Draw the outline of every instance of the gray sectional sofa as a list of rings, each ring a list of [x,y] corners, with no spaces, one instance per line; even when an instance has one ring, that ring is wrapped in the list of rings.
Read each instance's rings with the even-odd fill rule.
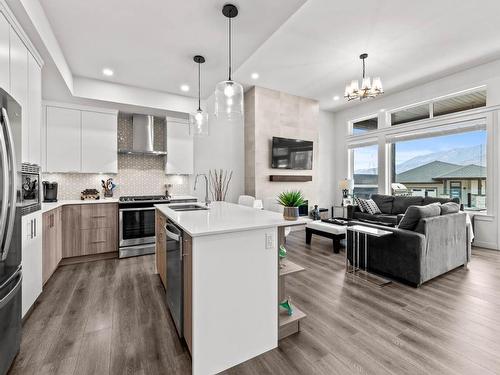
[[[373,194],[371,197],[375,202],[382,213],[377,215],[373,215],[361,212],[358,206],[348,206],[347,213],[349,219],[355,219],[364,221],[379,222],[395,225],[401,220],[408,207],[413,205],[422,206],[437,202],[440,203],[454,202],[460,204],[460,200],[457,198],[450,199],[444,198],[424,197],[416,196],[394,196],[378,194]]]
[[[466,223],[466,213],[459,211],[459,206],[455,204],[453,213],[449,213],[450,204],[442,206],[436,205],[409,208],[407,217],[402,221],[400,227],[389,227],[385,225],[351,220],[349,226],[358,224],[390,231],[392,235],[378,238],[374,237],[368,237],[368,267],[369,271],[396,279],[403,282],[417,287],[425,282],[456,268],[467,264],[470,258],[470,248],[469,229]],[[388,211],[391,203],[396,203],[396,208],[390,208],[399,222],[398,212],[405,210],[409,207],[408,203],[414,203],[418,200],[411,200],[407,198],[404,205],[397,197],[392,202],[386,198],[384,210]],[[352,264],[353,240],[353,235],[351,231],[347,231],[347,258]],[[360,251],[360,265],[363,269],[365,264],[364,252]],[[364,236],[360,235],[360,248],[364,250]],[[373,197],[377,199],[381,203],[381,198]],[[383,211],[383,205],[378,207]],[[430,204],[435,202],[426,201]]]

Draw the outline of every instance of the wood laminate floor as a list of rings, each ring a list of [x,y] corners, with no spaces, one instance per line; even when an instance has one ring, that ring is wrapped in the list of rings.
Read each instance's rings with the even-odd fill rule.
[[[380,288],[345,276],[343,253],[333,255],[331,240],[314,236],[310,247],[305,245],[305,232],[292,232],[286,241],[290,259],[306,267],[306,271],[290,277],[287,284],[293,301],[309,316],[302,322],[302,332],[281,341],[278,348],[227,371],[226,375],[296,374],[500,374],[500,253],[475,249],[469,269],[457,269],[416,289],[396,283]],[[38,305],[24,325],[21,350],[9,374],[104,374],[190,374],[190,359],[186,349],[180,343],[165,305],[164,292],[157,276],[153,274],[153,255],[120,260],[114,259],[61,267],[47,284]]]

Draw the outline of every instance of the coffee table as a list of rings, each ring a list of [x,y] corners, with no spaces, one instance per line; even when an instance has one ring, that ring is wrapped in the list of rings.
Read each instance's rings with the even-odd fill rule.
[[[339,253],[341,245],[340,244],[340,240],[345,238],[346,234],[347,226],[340,225],[323,222],[321,220],[317,220],[311,222],[306,225],[306,244],[311,244],[311,239],[313,234],[324,237],[329,238],[333,240],[333,253]]]

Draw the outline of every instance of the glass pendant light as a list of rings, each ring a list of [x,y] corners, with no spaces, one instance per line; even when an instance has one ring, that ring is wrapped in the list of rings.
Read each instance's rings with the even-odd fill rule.
[[[232,39],[231,20],[238,15],[238,10],[236,6],[231,4],[225,4],[222,10],[223,15],[228,18],[229,39],[229,49],[228,53],[229,71],[228,80],[220,82],[216,85],[215,94],[215,116],[218,118],[224,118],[230,120],[239,119],[243,118],[244,105],[243,103],[244,93],[242,85],[232,80],[231,76],[232,70]]]
[[[205,58],[200,55],[196,55],[193,59],[198,65],[198,109],[189,115],[189,121],[191,134],[198,136],[208,136],[208,113],[201,109],[201,64],[205,63]]]

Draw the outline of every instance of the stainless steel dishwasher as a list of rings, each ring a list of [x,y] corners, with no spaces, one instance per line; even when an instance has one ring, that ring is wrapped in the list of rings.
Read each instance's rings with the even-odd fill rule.
[[[179,337],[183,338],[183,252],[183,233],[181,229],[168,219],[165,228],[166,229],[167,253],[167,291],[166,295],[167,299],[167,304],[176,327]]]

